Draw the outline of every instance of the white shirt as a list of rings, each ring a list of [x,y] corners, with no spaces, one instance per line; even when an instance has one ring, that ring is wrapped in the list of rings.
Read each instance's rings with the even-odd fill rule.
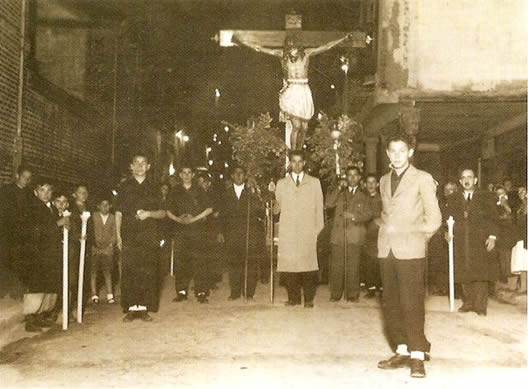
[[[107,214],[105,215],[101,214],[102,221],[105,226],[107,221],[108,220],[109,214]]]
[[[244,190],[245,186],[245,184],[239,185],[233,184],[233,185],[237,198],[240,199],[242,191]]]
[[[357,190],[358,186],[353,187],[351,186],[348,187],[349,192],[353,194],[354,195]]]
[[[297,174],[293,172],[291,174],[293,179],[296,184],[297,182],[297,177],[299,177],[299,182],[302,182],[304,176],[304,172],[302,172],[298,174]]]

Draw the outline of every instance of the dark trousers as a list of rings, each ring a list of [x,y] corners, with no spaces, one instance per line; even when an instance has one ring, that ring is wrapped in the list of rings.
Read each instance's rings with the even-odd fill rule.
[[[236,298],[244,295],[245,275],[245,263],[235,262],[229,264],[229,279],[231,292],[231,296]],[[257,275],[257,263],[254,261],[248,261],[247,295],[249,297],[253,297],[255,292],[256,287]]]
[[[380,260],[376,257],[370,256],[366,254],[364,255],[365,265],[365,284],[367,288],[381,288]]]
[[[231,244],[227,246],[227,255],[229,267],[229,279],[232,297],[239,297],[244,294],[245,274],[245,266],[246,248],[244,244]],[[252,251],[248,259],[247,297],[253,297],[256,289],[257,275],[258,263]]]
[[[317,278],[318,274],[317,270],[312,272],[293,272],[283,273],[286,277],[286,283],[288,294],[288,301],[297,304],[301,304],[301,287],[304,295],[304,302],[309,303],[313,302],[315,295],[317,283]]]
[[[463,283],[462,286],[463,293],[462,300],[465,307],[476,312],[486,312],[487,308],[488,294],[488,281],[475,281],[473,282]]]
[[[347,254],[345,260],[345,254],[344,245],[331,244],[331,254],[329,264],[329,286],[332,298],[338,300],[340,299],[343,293],[344,287],[346,287],[346,295],[348,299],[359,297],[359,292],[360,284],[359,278],[361,250],[361,246],[350,244],[347,245]],[[346,286],[345,285],[345,261],[346,263]]]
[[[179,246],[175,252],[174,267],[175,287],[176,293],[184,292],[187,294],[190,281],[194,278],[194,291],[197,296],[200,293],[209,294],[209,273],[207,257],[201,248],[202,242],[194,237],[190,237],[189,234],[177,234],[175,237],[175,246]]]
[[[392,346],[403,344],[408,346],[409,351],[417,351],[430,352],[430,344],[426,338],[424,332],[425,310],[424,304],[425,294],[425,284],[424,280],[425,258],[402,260],[396,259],[391,251],[387,258],[380,259],[382,283],[384,288],[382,303],[386,329]]]

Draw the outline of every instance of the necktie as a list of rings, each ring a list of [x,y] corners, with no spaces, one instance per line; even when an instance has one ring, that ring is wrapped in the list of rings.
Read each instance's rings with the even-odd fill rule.
[[[296,180],[296,186],[298,187],[300,184],[300,177],[301,176],[297,175]]]

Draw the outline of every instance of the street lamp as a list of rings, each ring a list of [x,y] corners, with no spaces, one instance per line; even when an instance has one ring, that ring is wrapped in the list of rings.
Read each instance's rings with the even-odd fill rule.
[[[345,56],[341,56],[340,59],[341,65],[341,69],[344,71],[345,75],[344,85],[343,98],[343,113],[347,115],[348,109],[348,95],[349,91],[348,78],[349,62],[349,58]]]

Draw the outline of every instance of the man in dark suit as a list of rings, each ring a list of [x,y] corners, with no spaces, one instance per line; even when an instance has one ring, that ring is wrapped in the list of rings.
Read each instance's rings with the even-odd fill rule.
[[[20,166],[17,172],[15,181],[11,184],[6,185],[1,187],[0,192],[0,297],[6,293],[15,294],[11,297],[19,297],[23,292],[24,285],[28,284],[28,278],[30,262],[27,248],[27,242],[29,238],[29,232],[31,229],[31,221],[29,216],[32,202],[34,197],[29,187],[32,177],[32,172],[26,167]],[[17,286],[17,281],[12,280],[10,274],[15,275],[21,281]]]
[[[366,193],[370,203],[370,207],[372,215],[372,219],[368,222],[366,240],[364,248],[363,258],[365,263],[365,285],[367,289],[366,298],[374,298],[377,290],[381,298],[382,294],[380,268],[380,262],[377,255],[378,253],[377,243],[379,227],[375,221],[381,215],[382,205],[381,197],[379,193],[379,183],[376,174],[369,174],[366,178]]]
[[[341,181],[338,185],[330,189],[326,201],[326,208],[336,208],[333,220],[333,225],[331,235],[331,255],[329,265],[329,283],[331,295],[330,301],[335,302],[340,300],[345,289],[345,297],[348,302],[357,302],[359,298],[359,270],[361,250],[365,242],[366,234],[365,223],[372,218],[372,214],[368,197],[359,189],[360,177],[359,167],[352,166],[347,169],[346,180]]]
[[[231,293],[228,300],[237,300],[244,292],[245,281],[247,281],[247,299],[253,299],[256,287],[259,252],[263,253],[264,232],[258,218],[263,212],[263,205],[258,197],[258,193],[254,186],[246,182],[246,170],[242,167],[238,166],[233,169],[231,176],[233,184],[224,191],[219,209],[220,227],[221,231],[218,240],[225,243],[229,270],[229,278]],[[245,266],[247,254],[247,280],[245,278]]]
[[[380,361],[377,366],[382,369],[391,369],[410,366],[411,377],[420,378],[425,377],[424,358],[430,350],[430,345],[424,333],[425,311],[425,260],[427,243],[441,225],[442,218],[436,195],[437,184],[429,173],[416,169],[409,161],[414,152],[412,136],[402,133],[389,138],[387,144],[387,154],[391,163],[391,171],[382,177],[380,183],[380,190],[383,206],[378,237],[378,255],[380,259],[383,289],[383,310],[390,342],[397,346],[395,355],[387,360]]]
[[[475,312],[480,315],[486,315],[487,311],[488,287],[488,281],[498,280],[499,266],[495,249],[498,232],[498,216],[494,194],[487,191],[481,191],[477,189],[477,179],[472,169],[462,169],[459,181],[463,190],[450,195],[448,199],[445,217],[451,216],[455,219],[454,230],[454,263],[455,283],[462,283],[463,299],[463,305],[459,308],[459,312]]]

